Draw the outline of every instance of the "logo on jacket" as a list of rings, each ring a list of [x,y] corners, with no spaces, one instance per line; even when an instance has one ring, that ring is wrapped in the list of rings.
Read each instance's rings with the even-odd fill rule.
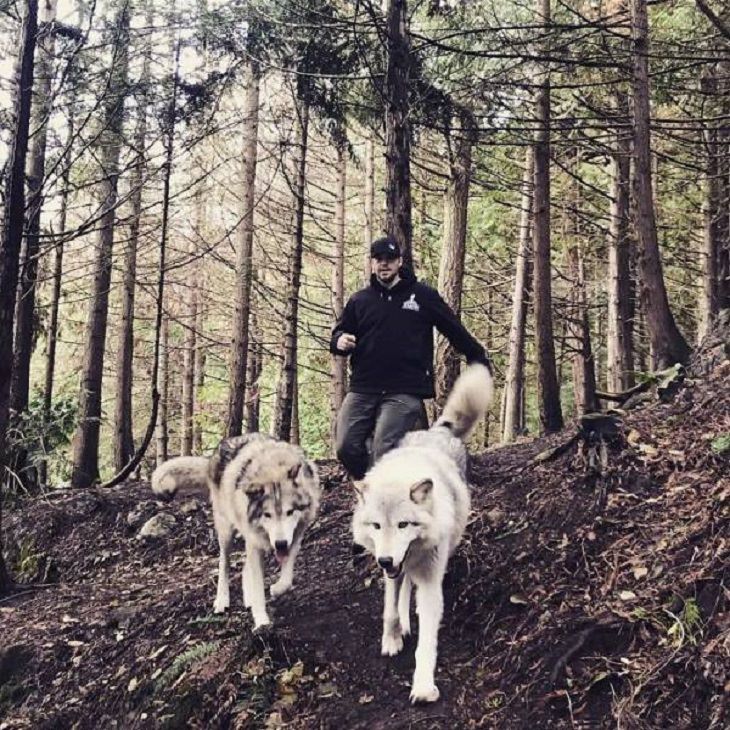
[[[401,309],[405,309],[413,311],[420,311],[420,306],[415,300],[415,293],[411,294],[409,299],[404,302]]]

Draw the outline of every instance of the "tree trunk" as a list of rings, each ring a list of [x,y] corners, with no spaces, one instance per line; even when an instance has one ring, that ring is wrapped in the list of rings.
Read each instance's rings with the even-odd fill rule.
[[[634,385],[633,340],[632,283],[630,265],[630,247],[628,226],[630,214],[630,166],[631,140],[626,132],[620,129],[616,133],[616,148],[612,160],[612,181],[608,249],[608,262],[607,381],[607,389],[612,392],[620,392]],[[619,95],[618,107],[622,120],[626,102],[624,96]]]
[[[494,303],[494,287],[489,286],[487,293],[486,308],[485,315],[486,319],[485,338],[486,343],[492,343],[493,339]],[[491,429],[492,420],[496,420],[497,426],[499,428],[500,419],[494,419],[492,414],[489,410],[485,413],[484,420],[484,430],[482,442],[485,449],[490,445]]]
[[[193,424],[195,401],[195,363],[196,341],[197,301],[197,261],[192,260],[192,265],[194,269],[190,280],[186,286],[184,298],[184,327],[181,406],[181,455],[191,455],[193,446]],[[198,249],[196,243],[192,239],[189,252],[193,260]],[[202,205],[200,200],[197,205]]]
[[[188,248],[189,265],[191,272],[185,285],[183,301],[184,315],[184,326],[181,413],[181,455],[192,455],[194,447],[200,453],[195,444],[196,438],[195,417],[197,381],[200,352],[197,343],[198,339],[199,315],[201,290],[199,281],[202,274],[198,257],[198,241],[205,241],[206,199],[205,184],[200,183],[196,192],[194,201],[195,213],[195,229]],[[202,167],[202,161],[196,156],[196,166]]]
[[[717,280],[717,301],[718,310],[730,308],[730,124],[726,122],[720,128],[718,132],[718,149],[719,153],[718,168],[718,197],[719,195],[717,230],[718,241]],[[730,116],[730,60],[720,62],[720,75],[723,80],[720,87],[721,97],[721,114],[726,121]]]
[[[284,328],[285,332],[282,344],[282,365],[278,385],[272,432],[275,438],[288,442],[291,437],[297,363],[297,337],[299,296],[303,250],[303,234],[306,158],[308,138],[309,102],[308,97],[298,95],[297,100],[298,130],[298,155],[296,163],[295,198],[295,228],[287,290]]]
[[[291,428],[291,432],[289,440],[292,444],[298,445],[301,443],[300,432],[299,407],[300,400],[299,396],[298,377],[298,373],[295,369],[294,376],[294,384],[292,392],[292,405]]]
[[[86,345],[83,362],[79,403],[79,421],[73,443],[73,466],[70,484],[76,488],[89,486],[99,478],[98,459],[99,437],[101,418],[101,396],[105,345],[106,341],[109,292],[111,276],[120,152],[121,148],[124,104],[127,88],[130,13],[128,4],[123,4],[114,24],[115,32],[109,82],[104,105],[104,129],[100,141],[100,151],[103,179],[100,190],[102,209],[94,268],[94,278],[85,338]]]
[[[697,342],[701,341],[707,334],[719,310],[718,291],[719,286],[718,269],[721,248],[720,233],[720,198],[722,191],[720,175],[719,150],[719,131],[714,125],[703,130],[706,155],[706,166],[704,180],[703,221],[704,232],[701,252],[702,270],[702,286],[698,302],[699,316]],[[709,75],[703,76],[701,83],[703,92],[712,98],[718,93],[718,81],[713,70]],[[714,109],[715,105],[711,104],[710,108]]]
[[[44,388],[44,420],[48,423],[52,406],[58,333],[64,250],[64,237],[66,230],[68,203],[70,192],[70,174],[73,156],[76,101],[75,93],[72,91],[68,114],[68,127],[64,159],[62,163],[60,202],[58,220],[58,229],[53,235],[54,242],[48,329],[47,330]],[[44,459],[39,466],[39,482],[45,486],[48,482],[47,463]]]
[[[557,377],[553,334],[552,311],[550,212],[551,199],[550,188],[550,135],[551,121],[550,98],[550,72],[547,66],[542,72],[536,100],[536,113],[538,128],[535,137],[534,163],[535,167],[533,244],[534,250],[534,300],[539,412],[542,430],[547,433],[558,431],[563,425],[560,397],[560,386]],[[537,0],[537,20],[548,34],[551,24],[550,0]]]
[[[245,98],[243,135],[244,141],[244,179],[242,200],[243,216],[240,224],[236,266],[237,290],[230,363],[230,386],[228,405],[227,436],[236,436],[242,434],[244,404],[246,389],[246,378],[249,343],[249,329],[252,271],[252,252],[254,225],[255,185],[257,153],[259,92],[259,75],[255,64],[251,64],[248,85]]]
[[[198,417],[193,424],[193,449],[195,454],[199,455],[203,454],[203,423],[201,418],[203,401],[202,397],[205,384],[206,352],[206,344],[202,336],[204,323],[204,313],[203,290],[200,284],[202,272],[198,271],[199,277],[197,282],[198,296],[195,327],[197,333],[194,357],[195,383],[195,400]]]
[[[438,288],[446,302],[459,317],[461,309],[466,244],[467,218],[471,175],[472,149],[475,139],[476,125],[472,114],[467,108],[459,108],[460,126],[454,144],[454,149],[450,151],[450,177],[444,199],[444,230],[438,280]],[[437,404],[442,407],[458,376],[460,369],[460,360],[456,351],[442,335],[437,338],[436,375]],[[448,140],[450,149],[453,140]]]
[[[168,410],[169,388],[169,319],[165,312],[161,325],[161,343],[158,355],[158,388],[160,395],[159,408],[156,427],[156,465],[159,466],[168,460]]]
[[[519,242],[515,270],[515,281],[513,293],[511,322],[509,338],[509,359],[505,383],[504,413],[502,427],[502,443],[511,443],[520,429],[524,384],[525,343],[527,311],[530,286],[531,221],[533,213],[534,149],[528,146],[525,153],[525,161],[522,188]]]
[[[697,335],[698,342],[707,334],[718,312],[718,266],[720,246],[718,235],[719,170],[717,154],[717,129],[705,130],[707,154],[706,170],[704,184],[703,217],[704,228],[703,243],[701,254],[702,268],[702,290],[698,304],[699,312],[699,323]]]
[[[410,130],[408,93],[411,61],[409,35],[407,25],[407,13],[406,0],[389,0],[387,11],[387,45],[388,53],[386,79],[386,111],[385,116],[386,140],[386,231],[399,243],[405,267],[413,267],[410,174]]]
[[[0,596],[10,590],[11,582],[5,566],[2,523],[3,486],[5,481],[6,445],[12,361],[7,354],[12,352],[13,342],[13,320],[18,281],[19,261],[25,210],[25,165],[28,146],[32,89],[33,85],[34,55],[37,31],[37,0],[27,0],[26,8],[21,25],[18,58],[15,71],[14,94],[15,118],[10,141],[7,168],[5,209],[0,250],[0,352],[5,353],[0,359]]]
[[[575,414],[579,416],[597,410],[595,371],[591,344],[590,329],[586,297],[584,262],[580,243],[570,247],[568,252],[570,277],[573,283],[571,292],[572,306],[569,320],[573,352],[572,359],[573,384],[575,408]]]
[[[364,243],[363,280],[366,285],[369,283],[371,274],[370,247],[375,237],[375,177],[374,134],[370,133],[366,142],[365,161],[364,204],[365,214]]]
[[[55,46],[55,37],[52,24],[56,16],[56,0],[41,0],[39,12],[43,25],[37,41],[37,53],[31,126],[34,130],[31,138],[27,171],[28,196],[26,229],[15,315],[14,359],[10,401],[10,408],[19,414],[27,409],[29,400],[30,368],[33,348],[37,273],[40,248],[40,224],[43,201],[48,120],[50,116],[53,96],[52,92]]]
[[[656,228],[651,165],[648,58],[649,46],[647,7],[647,0],[631,0],[633,44],[633,116],[634,138],[634,190],[636,217],[636,226],[639,244],[638,259],[640,275],[640,292],[657,369],[664,369],[676,363],[687,363],[691,350],[678,328],[670,309],[664,281]]]
[[[132,396],[133,374],[135,301],[137,255],[142,209],[142,195],[146,170],[147,108],[149,102],[147,89],[150,77],[150,52],[145,50],[137,108],[138,117],[135,138],[136,161],[130,182],[131,194],[131,213],[129,234],[126,243],[124,255],[122,297],[122,309],[117,356],[114,447],[114,467],[117,472],[123,469],[132,458],[135,451],[133,432],[133,405]],[[147,20],[148,27],[152,27],[153,20],[148,9]]]
[[[346,174],[347,168],[344,144],[337,147],[337,175],[335,199],[335,233],[333,251],[332,293],[332,307],[335,321],[340,319],[344,306],[344,264],[345,242],[346,194]],[[333,355],[329,358],[331,362],[331,383],[330,404],[331,408],[330,429],[330,442],[334,453],[336,419],[345,396],[346,388],[346,358]]]
[[[246,399],[246,427],[248,432],[256,432],[260,430],[260,400],[259,379],[262,369],[262,352],[261,335],[258,324],[258,318],[254,307],[250,324],[251,331],[250,346],[250,355],[248,361]]]

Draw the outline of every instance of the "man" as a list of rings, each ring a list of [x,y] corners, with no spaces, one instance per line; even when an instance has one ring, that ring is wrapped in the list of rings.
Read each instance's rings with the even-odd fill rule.
[[[468,361],[489,364],[485,349],[470,335],[435,289],[417,281],[414,275],[402,266],[401,252],[395,239],[384,237],[371,244],[371,284],[351,297],[333,331],[329,350],[335,355],[350,356],[351,373],[349,390],[339,413],[336,432],[336,454],[354,480],[362,479],[371,463],[366,441],[372,436],[372,464],[397,444],[406,432],[425,423],[423,399],[434,397],[433,372],[433,327],[437,328]]]

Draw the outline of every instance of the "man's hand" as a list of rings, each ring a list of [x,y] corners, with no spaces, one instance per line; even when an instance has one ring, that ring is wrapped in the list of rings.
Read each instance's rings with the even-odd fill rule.
[[[342,333],[339,337],[336,344],[338,350],[348,352],[354,349],[356,345],[356,337],[352,334],[346,333]]]

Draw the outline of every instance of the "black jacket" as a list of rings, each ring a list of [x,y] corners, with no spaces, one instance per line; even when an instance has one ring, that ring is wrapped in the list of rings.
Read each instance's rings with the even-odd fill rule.
[[[401,268],[400,281],[390,289],[383,287],[373,275],[369,286],[355,293],[348,301],[341,317],[333,329],[330,350],[334,355],[351,356],[350,391],[358,393],[405,393],[427,398],[434,396],[433,371],[433,328],[436,327],[469,362],[475,361],[489,364],[485,350],[469,333],[435,289],[418,281],[409,270]],[[354,334],[357,341],[355,349],[349,352],[339,350],[335,344],[342,333]]]

